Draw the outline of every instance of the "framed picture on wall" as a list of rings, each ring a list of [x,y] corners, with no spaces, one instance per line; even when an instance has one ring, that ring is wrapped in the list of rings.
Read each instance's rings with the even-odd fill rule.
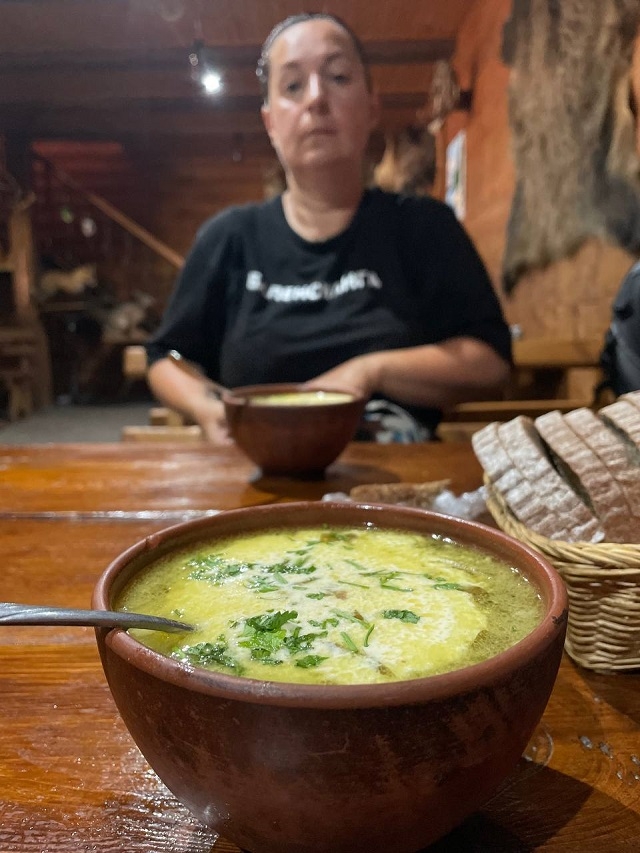
[[[464,220],[466,213],[466,131],[460,130],[449,143],[446,150],[446,173],[445,200],[451,207],[460,221]]]

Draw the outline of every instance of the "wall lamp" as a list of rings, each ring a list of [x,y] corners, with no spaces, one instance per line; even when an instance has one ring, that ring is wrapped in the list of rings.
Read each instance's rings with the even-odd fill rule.
[[[219,94],[223,91],[224,87],[222,75],[212,64],[206,55],[206,49],[203,41],[196,41],[193,46],[189,55],[189,62],[192,79],[201,85],[206,94],[211,95],[215,95]]]

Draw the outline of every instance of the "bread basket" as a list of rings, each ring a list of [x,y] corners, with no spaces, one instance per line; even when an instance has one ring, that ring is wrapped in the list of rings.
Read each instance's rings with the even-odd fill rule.
[[[577,664],[592,670],[602,672],[626,671],[640,668],[640,544],[592,543],[572,543],[549,539],[536,533],[517,520],[489,478],[485,475],[486,498],[489,511],[500,528],[544,555],[554,565],[566,584],[570,607],[565,647],[568,654]]]

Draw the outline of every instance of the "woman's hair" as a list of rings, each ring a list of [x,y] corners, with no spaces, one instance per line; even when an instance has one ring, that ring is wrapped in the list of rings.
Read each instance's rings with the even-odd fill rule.
[[[290,16],[279,23],[271,30],[262,47],[256,70],[264,102],[268,102],[268,88],[270,65],[270,59],[269,54],[274,43],[281,33],[293,25],[312,20],[328,20],[333,22],[337,25],[347,34],[353,45],[364,70],[367,87],[371,89],[371,81],[368,61],[361,41],[351,28],[339,16],[326,12],[306,12]]]

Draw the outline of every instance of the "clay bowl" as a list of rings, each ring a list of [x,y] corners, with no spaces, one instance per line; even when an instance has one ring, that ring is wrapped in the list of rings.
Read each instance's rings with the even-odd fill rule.
[[[323,524],[385,527],[443,535],[483,549],[516,566],[539,588],[546,612],[541,624],[518,644],[487,661],[450,673],[408,681],[374,685],[332,686],[267,682],[192,668],[147,649],[121,629],[95,631],[106,676],[121,715],[138,747],[162,781],[202,822],[251,853],[412,853],[435,841],[480,807],[516,766],[547,704],[560,663],[566,626],[567,600],[564,585],[549,563],[526,546],[490,527],[414,509],[322,502],[271,505],[235,510],[184,523],[154,534],[125,551],[104,572],[94,590],[93,607],[108,609],[124,585],[145,565],[182,544],[255,530]]]
[[[289,476],[320,476],[344,449],[356,432],[366,401],[362,396],[345,396],[344,401],[331,403],[321,402],[323,392],[319,392],[317,404],[308,405],[256,404],[255,400],[268,395],[284,395],[306,390],[303,386],[295,384],[269,384],[240,387],[222,395],[225,412],[231,435],[243,452],[258,465],[264,475]],[[325,393],[333,390],[327,387]]]

